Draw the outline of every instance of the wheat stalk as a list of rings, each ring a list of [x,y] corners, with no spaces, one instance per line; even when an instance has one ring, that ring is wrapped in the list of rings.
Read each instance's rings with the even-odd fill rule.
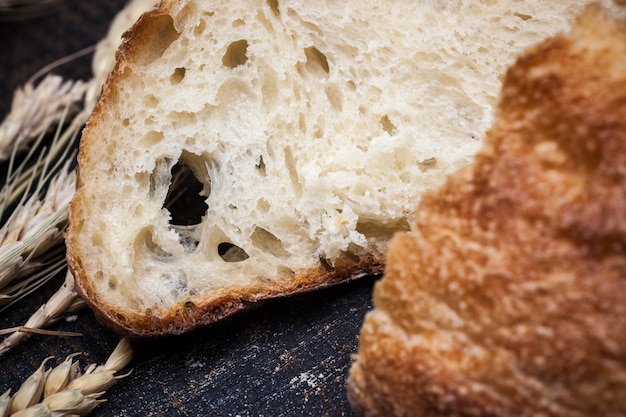
[[[64,283],[50,298],[47,302],[38,309],[27,321],[24,326],[19,327],[18,329],[3,340],[0,344],[0,356],[27,338],[33,332],[28,330],[34,330],[43,328],[55,321],[63,314],[71,312],[84,307],[84,303],[80,299],[75,289],[75,282],[73,277],[69,271],[67,271]]]
[[[99,366],[91,365],[81,374],[78,363],[74,358],[77,354],[70,355],[61,363],[52,369],[46,369],[45,365],[50,358],[45,359],[36,371],[24,381],[16,393],[11,398],[9,390],[0,397],[0,417],[61,416],[68,416],[73,415],[86,416],[103,401],[100,397],[118,380],[128,375],[115,375],[126,367],[132,358],[132,347],[126,339],[122,339],[104,364]]]

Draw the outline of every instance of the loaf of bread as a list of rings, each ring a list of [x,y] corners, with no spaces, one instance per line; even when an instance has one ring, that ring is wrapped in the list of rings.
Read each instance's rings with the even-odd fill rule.
[[[503,72],[523,48],[563,29],[585,1],[536,2],[361,0],[332,1],[262,0],[166,0],[154,11],[145,14],[128,33],[82,138],[79,159],[79,188],[71,207],[67,244],[69,263],[82,295],[104,321],[123,332],[137,336],[179,333],[224,317],[256,301],[300,292],[383,271],[388,241],[395,232],[409,230],[413,211],[422,194],[442,184],[447,175],[471,162],[490,123]]]
[[[615,20],[597,5],[587,9],[569,34],[553,37],[525,53],[507,72],[494,125],[474,163],[451,176],[444,186],[425,195],[416,211],[416,222],[411,232],[398,235],[390,244],[387,271],[375,288],[375,308],[366,316],[361,333],[358,354],[349,377],[349,399],[360,416],[509,416],[618,417],[626,414],[626,20]]]

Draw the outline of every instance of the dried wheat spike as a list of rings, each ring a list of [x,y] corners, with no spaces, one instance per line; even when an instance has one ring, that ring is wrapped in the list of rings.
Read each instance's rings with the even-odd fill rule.
[[[22,88],[15,91],[10,112],[0,126],[0,160],[7,160],[13,152],[15,147],[19,150],[25,149],[32,140],[42,133],[56,126],[68,109],[72,114],[78,110],[79,105],[89,85],[82,81],[63,80],[60,76],[48,74],[36,87],[31,80],[25,84]]]
[[[39,401],[43,391],[48,371],[45,370],[45,363],[52,358],[48,357],[41,364],[39,368],[24,381],[18,390],[14,395],[12,399],[11,410],[11,415],[34,405]]]
[[[99,398],[118,380],[128,375],[114,375],[126,367],[132,358],[132,348],[127,340],[122,339],[106,361],[104,365],[97,366],[93,364],[87,367],[83,375],[78,368],[78,362],[73,359],[78,353],[70,355],[54,369],[45,370],[46,359],[36,371],[25,381],[15,395],[11,398],[8,391],[0,398],[0,417],[65,416],[85,416],[91,413],[95,407],[105,401]]]

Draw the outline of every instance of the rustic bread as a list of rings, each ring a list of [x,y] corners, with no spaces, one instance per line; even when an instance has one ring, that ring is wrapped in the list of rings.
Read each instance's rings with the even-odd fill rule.
[[[487,145],[477,155],[474,164],[452,175],[443,187],[426,195],[416,210],[416,223],[411,232],[398,235],[390,245],[386,275],[375,287],[375,308],[367,315],[362,328],[358,354],[349,377],[349,398],[360,416],[626,416],[626,165],[626,21],[613,19],[599,7],[590,7],[568,35],[553,37],[524,54],[507,73],[495,122],[486,139]]]
[[[201,324],[213,322],[255,301],[309,290],[372,273],[382,273],[388,241],[395,232],[409,230],[411,214],[422,193],[442,184],[447,175],[470,162],[491,119],[504,70],[524,47],[564,28],[583,2],[403,1],[346,0],[341,2],[260,0],[210,1],[167,1],[142,17],[128,33],[118,53],[117,62],[83,135],[79,158],[79,188],[71,207],[67,244],[69,264],[83,296],[105,321],[128,334],[147,335],[183,332]]]

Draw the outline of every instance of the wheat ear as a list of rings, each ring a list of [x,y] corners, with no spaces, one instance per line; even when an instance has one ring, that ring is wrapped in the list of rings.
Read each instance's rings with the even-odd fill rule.
[[[33,147],[18,166],[14,168],[15,149],[10,160],[6,181],[0,192],[0,216],[8,218],[0,229],[0,311],[12,303],[39,287],[58,270],[59,261],[63,261],[62,234],[67,222],[67,208],[75,189],[76,174],[70,165],[71,146],[75,141],[86,115],[82,112],[75,117],[64,132],[59,126],[49,149],[41,145],[42,136],[34,143]],[[7,207],[12,207],[13,211],[8,216],[4,213]]]
[[[67,165],[52,179],[44,198],[40,200],[33,196],[13,214],[12,218],[0,230],[0,311],[41,286],[51,278],[58,275],[66,266],[62,234],[67,222],[67,207],[74,192],[75,184],[75,173]],[[74,280],[68,270],[63,286],[18,329],[0,343],[0,356],[27,338],[29,334],[49,325],[65,313],[76,311],[85,306],[74,290]]]
[[[0,161],[9,159],[14,149],[23,150],[37,137],[59,123],[69,108],[71,114],[76,112],[89,85],[81,81],[64,80],[60,76],[49,74],[35,87],[33,81],[29,81],[21,88],[15,91],[10,111],[0,126]]]
[[[70,355],[63,362],[52,369],[45,369],[45,365],[49,358],[43,361],[39,368],[23,383],[15,394],[11,398],[8,390],[0,399],[0,417],[63,416],[75,415],[80,416],[86,416],[103,401],[100,397],[118,380],[128,375],[115,375],[128,365],[132,358],[132,347],[126,339],[122,339],[104,364],[99,366],[91,365],[81,374],[78,364],[74,359],[77,354]]]
[[[63,231],[67,222],[67,208],[75,189],[76,173],[70,170],[67,164],[50,182],[47,191],[41,200],[38,192],[31,196],[23,203],[18,205],[7,222],[0,229],[0,311],[5,304],[12,302],[34,288],[42,284],[40,279],[33,279],[32,272],[34,268],[38,268],[46,264],[51,259],[63,260],[64,256],[61,245],[63,238]]]

